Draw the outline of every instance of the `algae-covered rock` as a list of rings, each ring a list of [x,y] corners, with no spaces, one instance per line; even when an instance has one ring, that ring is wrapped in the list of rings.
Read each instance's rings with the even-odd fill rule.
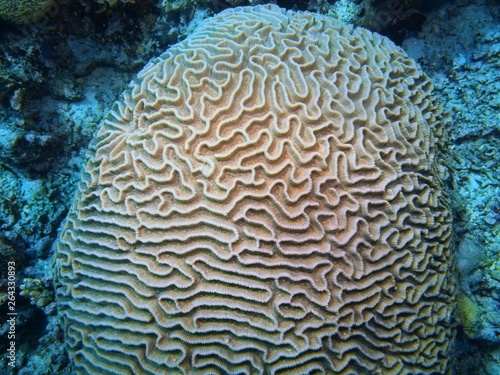
[[[0,17],[5,20],[20,25],[30,23],[39,19],[49,10],[53,3],[53,0],[0,0]]]
[[[458,315],[464,331],[467,336],[471,338],[475,338],[477,336],[480,329],[480,321],[481,309],[477,303],[474,299],[464,295],[459,295],[457,299],[458,304]]]

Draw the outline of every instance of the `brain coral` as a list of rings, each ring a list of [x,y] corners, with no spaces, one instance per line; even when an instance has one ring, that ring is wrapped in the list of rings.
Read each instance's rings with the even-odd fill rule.
[[[105,118],[91,146],[90,158],[80,184],[77,198],[61,233],[56,257],[58,300],[67,329],[67,341],[76,372],[86,374],[439,374],[448,371],[453,332],[451,318],[454,284],[451,267],[451,216],[439,176],[445,118],[431,96],[432,83],[401,50],[379,35],[320,16],[283,10],[271,5],[230,9],[204,23],[197,31],[146,66]]]

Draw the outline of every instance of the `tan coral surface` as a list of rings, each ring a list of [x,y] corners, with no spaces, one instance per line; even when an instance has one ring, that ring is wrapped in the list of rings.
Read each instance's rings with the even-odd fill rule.
[[[451,272],[451,216],[438,174],[444,117],[431,96],[432,84],[414,63],[385,37],[314,14],[286,11],[271,5],[230,9],[204,23],[195,33],[146,66],[106,117],[92,145],[90,157],[76,199],[59,239],[56,261],[59,306],[66,325],[68,345],[77,374],[441,374],[448,370],[452,339],[451,316],[454,284]]]

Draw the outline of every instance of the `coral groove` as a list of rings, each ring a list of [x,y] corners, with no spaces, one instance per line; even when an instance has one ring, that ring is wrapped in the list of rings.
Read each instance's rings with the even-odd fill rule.
[[[91,147],[92,151],[73,206],[59,240],[57,257],[59,306],[67,326],[68,343],[77,373],[88,374],[446,374],[452,340],[451,309],[455,285],[451,272],[451,214],[437,174],[445,117],[431,96],[432,84],[413,61],[384,37],[316,15],[281,10],[273,5],[231,9],[206,22],[199,30],[146,66],[106,117]]]

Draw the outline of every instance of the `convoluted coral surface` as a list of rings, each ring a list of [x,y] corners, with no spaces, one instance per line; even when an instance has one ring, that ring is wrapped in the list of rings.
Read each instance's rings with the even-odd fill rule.
[[[91,154],[74,204],[59,239],[57,256],[59,305],[67,327],[67,341],[77,373],[87,374],[441,374],[447,372],[453,335],[450,319],[455,284],[451,272],[451,216],[439,177],[439,151],[445,118],[431,96],[432,85],[418,67],[399,49],[379,35],[312,14],[284,11],[272,5],[231,9],[206,22],[200,29],[144,68],[130,88],[105,118],[91,148]]]

